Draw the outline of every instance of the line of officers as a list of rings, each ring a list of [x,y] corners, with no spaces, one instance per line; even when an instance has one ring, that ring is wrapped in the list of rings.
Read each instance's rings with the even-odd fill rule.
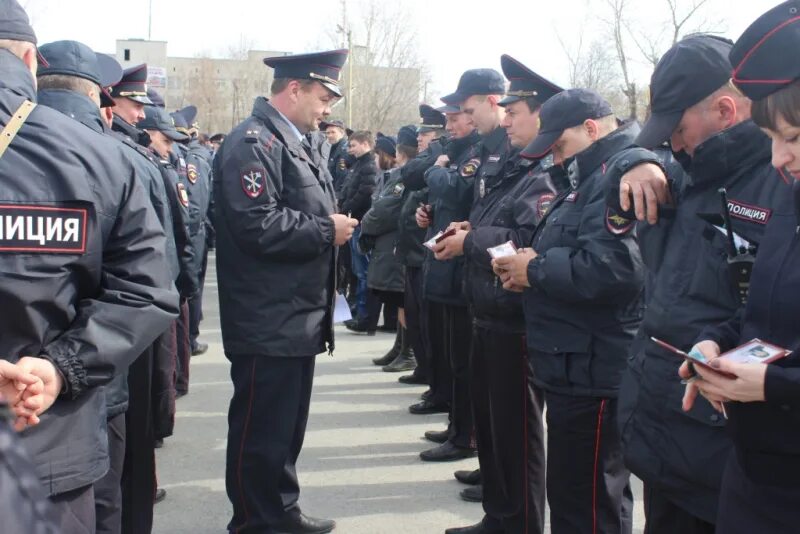
[[[3,426],[0,460],[3,475],[17,482],[3,485],[3,532],[151,532],[154,502],[164,498],[165,491],[157,488],[154,448],[174,431],[175,399],[188,393],[189,358],[208,349],[198,338],[208,242],[212,147],[200,142],[194,105],[169,115],[159,94],[146,88],[146,64],[123,70],[115,60],[76,41],[59,41],[39,46],[24,10],[13,0],[0,2],[0,122],[4,125],[0,150],[0,302],[4,325],[0,327],[1,389],[13,425],[20,431],[22,449],[13,443],[10,427]],[[29,470],[23,459],[27,453],[33,466]]]
[[[794,532],[798,527],[798,355],[766,366],[715,362],[728,375],[690,370],[679,357],[652,341],[655,337],[685,350],[694,347],[710,359],[755,337],[797,351],[800,347],[800,330],[797,326],[798,251],[800,159],[793,159],[800,132],[799,62],[783,53],[800,42],[800,2],[785,2],[766,13],[736,42],[702,33],[681,39],[660,60],[651,79],[652,115],[644,126],[618,121],[607,101],[589,89],[562,89],[507,55],[500,58],[505,79],[493,69],[467,70],[441,108],[420,107],[422,125],[438,124],[437,139],[400,169],[401,183],[383,194],[403,195],[395,253],[406,268],[405,316],[418,367],[404,382],[431,386],[411,413],[449,412],[448,429],[424,434],[440,446],[420,454],[424,461],[449,461],[478,455],[480,470],[454,473],[459,482],[482,485],[482,491],[464,490],[465,500],[479,496],[486,514],[479,524],[448,529],[446,533],[543,533],[547,499],[552,533],[631,533],[633,504],[630,472],[644,480],[645,533]],[[489,249],[511,240],[518,253],[493,259]],[[329,163],[335,182],[344,154],[334,150]],[[448,229],[452,235],[428,248],[422,244]],[[542,429],[546,405],[547,440]]]

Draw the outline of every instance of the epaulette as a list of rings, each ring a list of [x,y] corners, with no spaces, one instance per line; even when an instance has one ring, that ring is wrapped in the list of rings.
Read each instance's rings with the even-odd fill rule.
[[[260,135],[260,129],[256,128],[251,128],[245,131],[244,138],[245,143],[257,143]]]

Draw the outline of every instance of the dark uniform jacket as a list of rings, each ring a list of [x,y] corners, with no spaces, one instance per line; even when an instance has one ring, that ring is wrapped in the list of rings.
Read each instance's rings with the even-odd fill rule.
[[[335,144],[330,146],[328,164],[328,169],[333,181],[334,189],[338,199],[348,174],[347,160],[348,156],[348,139],[344,136],[340,141]]]
[[[438,157],[444,153],[443,143],[439,141],[434,141],[429,144],[428,148],[420,153],[400,169],[402,183],[404,187],[403,196],[403,201],[400,214],[396,253],[402,264],[412,268],[421,268],[427,251],[423,244],[427,230],[419,227],[416,222],[416,211],[420,204],[426,204],[428,192],[425,176],[426,171],[432,167]]]
[[[733,231],[755,243],[761,242],[766,224],[790,196],[789,188],[781,177],[770,165],[770,141],[751,121],[746,121],[712,137],[697,147],[686,176],[671,157],[660,156],[672,183],[673,206],[660,206],[657,225],[639,224],[638,229],[641,252],[647,269],[647,308],[620,393],[619,412],[624,454],[627,466],[648,484],[654,484],[680,507],[707,521],[714,522],[723,468],[730,450],[730,442],[723,430],[725,420],[703,399],[699,397],[690,413],[682,412],[682,399],[685,388],[676,372],[681,360],[648,340],[652,336],[683,349],[691,348],[703,328],[726,320],[733,316],[741,303],[729,273],[725,236],[703,219],[702,215],[722,213],[722,205],[718,188],[727,187]],[[609,166],[610,200],[617,204],[619,178],[637,162],[658,160],[658,154],[636,148],[621,153]]]
[[[431,205],[431,223],[427,231],[426,239],[430,239],[439,232],[446,230],[450,223],[467,221],[473,200],[475,177],[480,167],[480,143],[478,134],[474,131],[470,136],[460,139],[449,139],[447,146],[447,154],[450,160],[449,167],[432,166],[425,174],[425,179],[428,185],[428,197],[426,203]],[[466,306],[463,284],[464,268],[464,256],[442,261],[435,259],[433,252],[426,248],[426,254],[423,266],[423,295],[429,300],[442,304]],[[504,130],[500,129],[505,140]]]
[[[340,201],[341,213],[346,214],[360,221],[371,206],[372,197],[375,191],[378,171],[374,152],[371,151],[356,159],[351,168],[346,181],[342,189]]]
[[[186,164],[186,179],[184,183],[189,197],[189,231],[194,252],[193,270],[198,277],[201,270],[205,255],[207,243],[206,227],[210,198],[210,179],[211,171],[206,158],[208,153],[202,146],[181,145],[183,144],[174,144],[180,152]]]
[[[728,322],[706,328],[698,338],[716,341],[724,352],[755,338],[792,350],[794,354],[768,365],[765,383],[765,402],[738,403],[733,401],[725,404],[729,418],[727,427],[740,463],[748,478],[761,484],[791,488],[796,496],[800,472],[800,329],[797,324],[800,313],[800,217],[800,182],[794,183],[795,212],[773,212],[759,247],[758,257],[753,270],[747,306]]]
[[[218,240],[217,262],[223,342],[227,354],[257,354],[269,356],[310,356],[333,349],[332,310],[334,295],[335,249],[335,226],[329,216],[335,212],[335,196],[326,163],[328,154],[320,149],[318,136],[313,138],[316,146],[309,147],[265,98],[258,97],[251,115],[227,136],[214,161],[214,191]]]
[[[492,269],[489,248],[511,241],[517,249],[530,243],[535,229],[556,196],[557,191],[549,175],[535,162],[522,159],[516,150],[507,163],[504,172],[492,183],[484,188],[485,195],[475,199],[469,219],[472,228],[466,237],[464,243],[467,271],[465,285],[468,299],[477,325],[495,330],[524,334],[525,324],[521,294],[506,291]]]
[[[11,533],[17,532],[31,534],[59,534],[59,530],[54,522],[52,505],[38,479],[36,471],[19,437],[11,425],[13,418],[5,402],[0,407],[0,512],[3,518],[3,531]]]
[[[402,182],[399,167],[384,173],[386,177],[383,188],[374,199],[372,207],[361,220],[362,230],[359,246],[364,242],[372,245],[366,248],[361,246],[364,252],[371,251],[370,261],[367,276],[368,287],[377,290],[404,293],[405,279],[403,266],[395,254],[398,225],[405,187]]]
[[[557,197],[536,232],[531,246],[539,255],[528,265],[528,279],[531,287],[524,292],[524,306],[529,350],[535,355],[533,365],[537,384],[549,391],[578,396],[616,397],[629,346],[639,326],[642,310],[643,267],[632,224],[622,227],[609,227],[606,205],[606,161],[617,152],[631,144],[639,129],[632,123],[599,140],[577,155],[569,165],[571,187]]]
[[[0,245],[0,309],[4,310],[0,349],[3,358],[14,361],[25,355],[44,357],[52,361],[64,377],[65,391],[41,419],[41,423],[23,433],[23,439],[47,491],[56,494],[92,484],[108,470],[105,401],[103,386],[124,369],[163,331],[177,314],[177,300],[166,264],[164,233],[129,160],[116,141],[99,134],[45,106],[35,108],[0,161],[0,217],[4,225]],[[36,98],[32,75],[20,60],[7,51],[0,51],[0,124],[4,125],[24,100]]]

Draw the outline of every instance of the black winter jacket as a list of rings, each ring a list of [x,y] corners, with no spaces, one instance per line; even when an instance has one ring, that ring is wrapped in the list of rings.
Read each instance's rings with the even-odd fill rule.
[[[360,221],[371,206],[372,197],[375,191],[377,178],[379,170],[375,161],[375,155],[373,151],[368,153],[356,159],[351,168],[347,179],[343,187],[340,200],[341,212]]]
[[[405,286],[404,268],[395,252],[398,229],[398,223],[402,206],[405,187],[402,182],[399,168],[385,172],[386,177],[382,191],[375,197],[372,207],[365,215],[361,222],[362,228],[361,241],[373,242],[367,276],[368,287],[372,289],[402,293]]]

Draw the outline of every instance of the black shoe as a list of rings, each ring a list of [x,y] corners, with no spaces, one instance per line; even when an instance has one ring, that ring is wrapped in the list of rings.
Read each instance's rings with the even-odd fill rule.
[[[176,391],[176,399],[182,398],[188,394],[188,391]]]
[[[399,377],[398,382],[409,385],[426,385],[427,381],[425,379],[415,372],[410,374]]]
[[[203,354],[208,350],[209,346],[208,344],[200,342],[198,342],[191,351],[191,356],[195,356]]]
[[[446,442],[432,449],[421,452],[420,457],[423,461],[436,462],[442,462],[455,461],[474,457],[476,453],[474,449],[458,447],[448,440]]]
[[[398,353],[393,347],[387,354],[382,357],[373,359],[372,361],[375,365],[383,367],[388,365],[392,363],[396,358]]]
[[[499,530],[491,529],[485,527],[483,521],[471,526],[446,529],[444,534],[502,534],[503,530]]]
[[[449,406],[443,403],[439,404],[425,400],[413,405],[409,406],[409,412],[416,415],[421,415],[439,413],[449,413]]]
[[[462,500],[469,502],[476,502],[481,503],[483,496],[482,485],[476,485],[463,489],[459,494]]]
[[[482,481],[480,468],[472,471],[466,470],[459,470],[454,473],[454,477],[460,482],[464,484],[471,485],[476,485],[481,484]]]
[[[154,447],[155,449],[159,449],[163,447],[164,443],[163,439],[156,439],[154,443]]]
[[[403,372],[413,370],[416,368],[417,364],[416,360],[412,354],[407,352],[403,353],[399,353],[392,363],[383,367],[381,371],[388,372]]]
[[[367,325],[366,321],[351,320],[344,323],[347,329],[355,333],[360,333],[372,336],[376,335],[376,330],[371,328]]]
[[[302,513],[287,513],[281,521],[273,527],[280,534],[325,534],[330,532],[335,529],[336,524],[333,520],[313,518]]]
[[[424,401],[428,401],[432,398],[433,394],[433,392],[430,388],[420,395],[420,399]]]
[[[428,440],[435,443],[443,444],[448,440],[449,434],[448,430],[442,431],[426,431],[423,436]]]
[[[163,501],[166,497],[166,490],[159,487],[156,491],[154,498],[154,504]]]
[[[395,333],[397,332],[397,328],[396,324],[394,325],[389,325],[386,324],[378,326],[377,330],[381,332],[388,333]]]

